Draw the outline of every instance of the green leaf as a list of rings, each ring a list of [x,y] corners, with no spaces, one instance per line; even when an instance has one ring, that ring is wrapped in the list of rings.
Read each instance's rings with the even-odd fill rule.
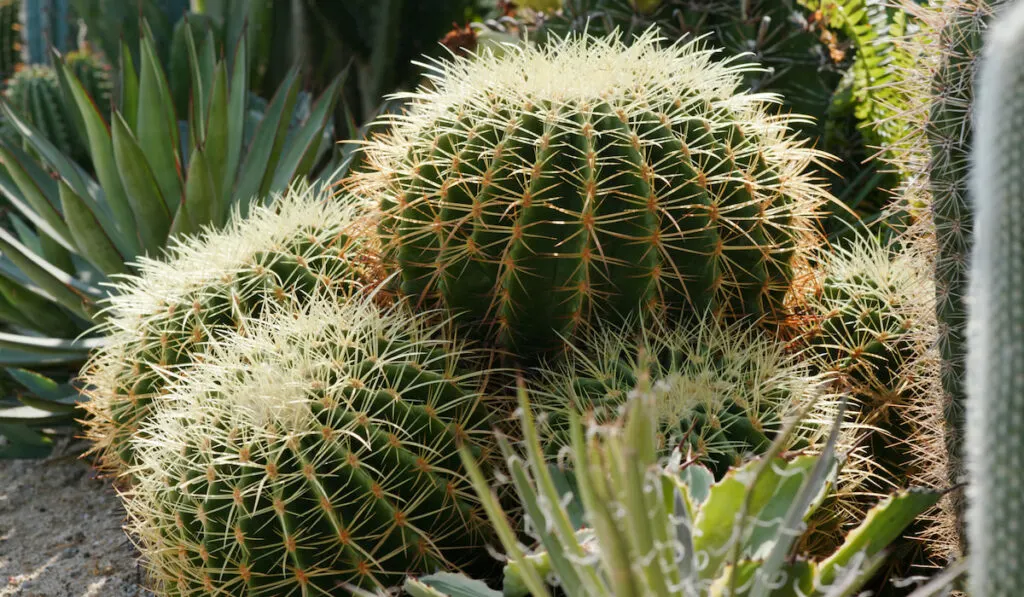
[[[81,255],[107,275],[126,273],[125,260],[98,224],[96,217],[84,202],[63,180],[59,182],[59,192],[63,208],[72,237]]]
[[[341,73],[316,101],[306,122],[288,139],[272,182],[268,189],[269,193],[284,191],[296,175],[305,175],[312,166],[318,150],[323,131],[333,111],[345,73]]]
[[[72,318],[47,298],[32,290],[35,286],[27,286],[13,281],[0,274],[0,293],[9,304],[13,308],[27,320],[23,325],[44,333],[72,336],[81,331]]]
[[[193,150],[190,162],[186,190],[186,196],[173,225],[173,234],[177,235],[197,232],[212,221],[217,202],[212,179],[206,161],[205,152],[198,147]]]
[[[233,194],[238,177],[238,169],[240,161],[245,127],[248,90],[248,72],[249,66],[247,46],[247,33],[243,33],[239,40],[235,50],[229,95],[227,126],[227,147],[224,171],[225,178],[222,186],[224,198],[236,201]]]
[[[0,447],[0,459],[11,459],[44,458],[50,455],[54,446],[52,440],[40,432],[32,429],[22,424],[0,424],[0,433],[8,442],[6,446]]]
[[[0,348],[13,349],[26,352],[36,352],[42,355],[78,352],[84,356],[90,351],[106,344],[106,338],[68,339],[63,339],[39,336],[29,336],[4,332],[0,332]]]
[[[685,485],[689,499],[696,504],[701,504],[708,498],[711,488],[715,481],[713,473],[708,468],[703,465],[694,463],[687,466],[681,470],[679,475],[681,482]]]
[[[50,400],[31,395],[22,395],[18,398],[21,403],[27,406],[55,414],[66,415],[74,415],[80,412],[80,408],[77,403],[83,397],[77,393],[65,395],[61,400]]]
[[[212,220],[215,225],[222,225],[227,218],[230,201],[229,190],[224,187],[227,178],[229,133],[228,110],[228,86],[226,65],[221,61],[214,72],[208,113],[205,118],[204,131],[206,161],[214,185],[215,201]]]
[[[95,300],[103,296],[89,296],[81,284],[71,276],[29,251],[6,231],[0,228],[0,251],[21,272],[66,308],[88,320],[92,319],[98,310]]]
[[[66,424],[73,422],[74,416],[68,413],[56,413],[30,406],[25,405],[0,409],[0,434],[7,434],[3,432],[8,424],[21,425],[43,425]]]
[[[30,156],[16,147],[0,144],[0,156],[10,177],[21,192],[21,196],[31,208],[33,214],[45,221],[47,229],[43,231],[62,244],[66,244],[68,248],[74,248],[70,243],[70,234],[61,214],[55,181],[44,172]],[[24,210],[19,210],[28,217]]]
[[[139,97],[139,88],[138,75],[135,68],[131,52],[126,44],[122,39],[120,57],[120,87],[119,110],[128,122],[137,122]]]
[[[233,201],[241,206],[241,214],[245,216],[253,202],[264,197],[272,181],[274,172],[286,134],[289,120],[300,86],[297,68],[293,68],[277,90],[260,123],[251,141],[248,153],[242,167]]]
[[[114,152],[120,167],[120,175],[136,218],[144,250],[151,256],[157,256],[165,244],[171,225],[171,214],[157,184],[156,180],[141,148],[121,114],[116,111],[112,113],[112,132]]]
[[[66,82],[83,120],[87,133],[91,160],[103,191],[106,203],[111,209],[122,242],[120,246],[127,247],[127,251],[121,248],[121,254],[130,260],[140,253],[142,246],[132,211],[118,172],[118,165],[115,160],[109,129],[92,101],[77,78],[63,63],[57,63],[57,71]],[[77,236],[65,205],[64,190],[61,188],[61,202],[73,236]],[[91,217],[94,227],[99,224],[95,217]]]
[[[27,366],[40,367],[73,365],[79,368],[86,355],[81,352],[42,354],[9,349],[0,347],[0,366]]]
[[[834,554],[821,563],[820,570],[822,583],[829,584],[834,580],[838,568],[848,566],[853,557],[859,554],[873,556],[890,545],[916,517],[935,505],[942,496],[940,492],[919,488],[912,488],[888,497],[870,510],[861,525],[848,534],[845,541]]]
[[[180,144],[177,123],[169,89],[155,49],[152,34],[148,25],[144,25],[145,32],[140,44],[141,75],[140,73],[138,116],[134,132],[149,164],[169,210],[175,210],[182,198],[182,186],[180,178],[180,161],[178,155]]]
[[[38,397],[57,402],[61,402],[69,395],[77,393],[70,384],[59,384],[54,380],[39,373],[21,368],[5,368],[6,372],[16,381]]]
[[[459,574],[440,572],[416,579],[410,578],[404,583],[403,588],[411,597],[501,597],[501,593],[489,588],[484,582]]]

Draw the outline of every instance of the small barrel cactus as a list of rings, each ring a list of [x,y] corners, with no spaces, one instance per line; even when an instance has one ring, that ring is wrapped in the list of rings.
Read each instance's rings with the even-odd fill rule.
[[[551,451],[569,446],[568,423],[571,414],[587,415],[599,423],[615,420],[641,375],[655,381],[657,393],[658,444],[666,455],[680,445],[700,462],[712,468],[719,477],[749,454],[764,453],[787,418],[813,405],[818,416],[808,418],[800,433],[794,434],[788,448],[805,447],[821,437],[823,428],[817,422],[830,420],[837,403],[823,391],[829,376],[813,374],[811,367],[779,341],[754,328],[706,322],[700,325],[671,328],[649,325],[640,333],[605,330],[582,335],[578,343],[579,349],[568,353],[560,363],[541,369],[537,380],[530,389],[535,409],[542,414],[550,439],[546,444]]]
[[[327,194],[297,187],[271,204],[256,208],[247,219],[236,218],[222,231],[211,231],[200,237],[184,240],[170,250],[165,260],[143,259],[137,276],[123,279],[107,310],[108,319],[102,325],[109,342],[94,354],[82,373],[91,400],[84,405],[90,416],[84,425],[103,467],[112,472],[122,472],[135,461],[129,440],[150,412],[152,402],[164,393],[168,375],[181,376],[208,342],[227,333],[241,333],[247,317],[258,315],[267,303],[299,303],[319,288],[356,289],[374,280],[375,262],[372,235],[366,234],[365,207],[355,201],[331,200]]]
[[[434,85],[411,95],[409,111],[394,118],[392,132],[379,138],[366,149],[373,170],[352,185],[384,196],[381,229],[389,260],[400,267],[402,292],[427,302],[438,301],[489,340],[520,353],[559,349],[581,324],[649,311],[702,315],[775,317],[784,312],[783,298],[790,286],[795,257],[809,241],[808,219],[828,196],[806,168],[819,154],[789,134],[794,117],[773,115],[769,96],[737,93],[743,76],[751,67],[716,59],[695,41],[662,48],[651,31],[627,46],[614,38],[570,38],[543,49],[516,46],[504,54],[439,63],[431,77]]]
[[[480,389],[486,369],[460,374],[456,362],[471,355],[454,342],[439,338],[437,325],[397,307],[382,309],[365,296],[341,300],[329,293],[297,309],[283,306],[249,322],[248,335],[229,335],[214,345],[191,377],[173,384],[140,435],[132,440],[139,455],[135,488],[126,498],[127,510],[159,595],[215,595],[261,596],[350,594],[352,587],[378,592],[400,584],[408,575],[437,570],[488,569],[495,563],[485,546],[491,537],[485,516],[462,468],[458,447],[467,447],[485,467],[493,455],[488,409]]]
[[[1024,463],[1024,331],[1021,296],[1024,280],[1020,272],[1024,254],[1024,192],[1020,183],[1024,137],[1024,5],[1017,3],[994,25],[990,33],[978,76],[975,142],[969,192],[975,211],[974,244],[970,264],[967,382],[966,454],[969,480],[967,490],[967,534],[970,562],[968,589],[972,596],[1009,597],[1024,594],[1024,535],[1020,522],[1024,514],[1021,479]]]
[[[19,70],[8,82],[4,94],[7,102],[32,125],[39,130],[43,137],[52,143],[65,154],[81,159],[85,150],[69,117],[68,106],[64,101],[57,75],[51,67],[43,65],[30,65]]]

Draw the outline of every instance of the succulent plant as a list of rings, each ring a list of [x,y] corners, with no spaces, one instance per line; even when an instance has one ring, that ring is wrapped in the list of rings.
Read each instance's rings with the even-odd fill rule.
[[[87,153],[71,119],[70,108],[62,96],[59,79],[54,69],[45,65],[28,65],[17,72],[8,80],[4,95],[5,102],[21,115],[25,122],[33,126],[44,138],[55,146],[63,153],[67,154],[80,161]],[[8,131],[6,136],[15,139],[19,138],[17,132],[12,125],[5,123],[5,127]]]
[[[457,361],[474,356],[456,342],[441,338],[436,324],[399,306],[382,310],[368,296],[346,300],[328,294],[297,309],[289,305],[247,322],[247,333],[226,336],[213,346],[193,375],[175,382],[140,436],[133,440],[141,463],[133,470],[137,483],[125,500],[131,523],[159,595],[224,595],[347,594],[353,586],[377,592],[402,583],[407,575],[442,570],[491,568],[494,564],[486,545],[492,534],[461,464],[458,446],[471,451],[477,464],[486,467],[493,453],[487,399],[481,392],[487,369],[461,373]]]
[[[325,288],[341,294],[374,284],[375,270],[373,236],[366,234],[368,207],[350,198],[334,199],[327,193],[296,188],[269,205],[256,207],[247,219],[236,216],[223,230],[210,230],[201,236],[186,239],[171,246],[161,259],[141,259],[136,275],[120,279],[106,307],[106,319],[100,329],[106,338],[105,346],[95,351],[81,374],[90,400],[84,406],[90,416],[84,426],[104,469],[123,474],[135,461],[130,438],[138,433],[153,409],[153,402],[162,400],[170,379],[186,377],[209,344],[226,335],[244,333],[248,318],[256,317],[271,304],[298,305]]]
[[[21,61],[27,64],[49,64],[51,47],[63,53],[74,43],[73,21],[70,0],[20,0],[19,15],[18,15],[22,39]]]
[[[547,581],[553,580],[560,594],[571,596],[761,596],[791,594],[828,597],[854,594],[882,560],[885,548],[915,516],[938,499],[938,493],[924,490],[903,491],[882,500],[834,553],[820,562],[792,556],[804,523],[827,493],[838,462],[833,453],[839,427],[835,427],[821,454],[780,457],[783,441],[776,441],[764,456],[731,471],[717,483],[710,472],[698,465],[682,464],[678,451],[673,459],[659,459],[655,437],[658,397],[643,380],[623,419],[607,426],[583,426],[579,417],[572,417],[573,477],[546,464],[525,392],[521,393],[519,410],[524,432],[525,456],[500,437],[513,485],[521,499],[538,548],[524,552],[493,492],[465,449],[461,450],[475,487],[508,555],[503,594],[512,597],[530,594],[539,597],[551,596]],[[413,595],[434,595],[423,589],[431,579],[407,582]],[[450,595],[478,595],[487,593],[453,591]]]
[[[388,259],[401,271],[401,291],[424,302],[438,302],[484,336],[520,354],[557,349],[582,324],[599,319],[610,321],[640,311],[664,311],[691,318],[709,312],[722,317],[781,316],[794,265],[812,237],[807,221],[829,197],[806,168],[821,155],[788,133],[793,117],[769,114],[770,97],[736,92],[747,65],[713,60],[713,53],[692,42],[661,49],[650,32],[627,46],[615,39],[572,38],[546,48],[511,47],[505,55],[440,62],[430,76],[434,84],[414,94],[408,112],[394,118],[392,131],[367,147],[372,171],[355,182],[362,191],[384,196],[382,227]]]
[[[723,325],[712,321],[693,326],[674,327],[647,321],[636,333],[629,329],[591,331],[581,336],[573,349],[559,361],[542,367],[529,387],[533,403],[543,423],[547,452],[569,448],[570,411],[602,423],[616,420],[638,381],[638,374],[658,380],[659,394],[657,409],[659,453],[666,455],[679,446],[688,457],[710,468],[719,479],[730,467],[740,464],[748,454],[759,454],[767,450],[788,417],[813,407],[815,412],[787,446],[790,450],[817,444],[838,402],[825,389],[828,377],[815,374],[802,357],[789,351],[786,344],[759,330],[741,324]]]
[[[1024,67],[1020,59],[1024,50],[1024,5],[1016,4],[997,20],[989,33],[976,82],[976,122],[969,191],[975,213],[972,254],[969,269],[966,451],[968,476],[967,499],[967,535],[970,558],[968,586],[971,596],[1006,597],[1024,592],[1024,550],[1020,549],[1022,534],[1017,522],[1022,511],[1020,462],[1024,461],[1021,426],[1024,419],[1024,396],[1021,373],[1024,368],[1024,335],[1021,328],[1020,295],[1023,280],[1019,277],[1024,241],[1019,229],[1024,208],[1024,193],[1020,187],[1021,149],[1024,138],[1024,107],[1020,91],[1024,88]]]
[[[134,271],[133,263],[144,256],[157,257],[172,239],[223,225],[234,210],[246,214],[251,206],[287,189],[293,181],[318,176],[320,159],[331,146],[331,113],[341,82],[327,88],[300,123],[288,129],[301,82],[294,70],[264,111],[248,110],[248,60],[245,43],[238,44],[231,73],[213,46],[193,42],[190,114],[175,114],[164,71],[160,69],[149,33],[140,41],[143,59],[137,72],[128,53],[122,55],[117,109],[105,116],[68,67],[58,61],[57,70],[70,105],[74,106],[87,134],[94,178],[40,134],[38,129],[5,105],[3,112],[31,151],[10,144],[0,147],[5,172],[0,172],[0,192],[25,226],[0,230],[1,322],[7,327],[0,335],[0,364],[26,367],[50,365],[77,370],[101,339],[88,331],[103,320],[100,304],[112,293],[106,284],[110,277]],[[67,405],[38,400],[16,411],[0,408],[0,422],[30,425],[45,420],[52,424],[53,410],[60,409],[67,421],[74,417]],[[66,324],[55,328],[32,314],[43,313]]]
[[[94,53],[87,51],[76,50],[65,54],[63,58],[64,64],[68,70],[81,84],[88,97],[92,99],[101,115],[105,118],[109,118],[112,106],[112,100],[113,84],[111,79],[110,66]]]
[[[20,9],[20,0],[0,0],[0,78],[5,80],[13,76],[17,66],[21,63],[20,55],[21,47],[21,27],[18,21],[18,13]]]

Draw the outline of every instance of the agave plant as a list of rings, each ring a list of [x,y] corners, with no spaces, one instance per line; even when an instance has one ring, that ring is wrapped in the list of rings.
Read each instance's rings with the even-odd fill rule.
[[[827,495],[839,463],[834,454],[839,425],[835,426],[821,454],[782,455],[783,442],[776,442],[767,454],[734,469],[719,482],[702,466],[682,461],[679,451],[666,462],[659,462],[655,440],[657,393],[642,380],[622,419],[608,426],[585,428],[577,416],[572,423],[574,476],[545,463],[528,399],[520,392],[520,413],[527,455],[525,459],[505,439],[502,443],[510,476],[528,517],[527,530],[539,540],[536,551],[524,551],[491,489],[466,453],[468,471],[508,555],[502,595],[511,596],[564,594],[570,596],[778,597],[795,595],[834,597],[855,595],[884,559],[884,548],[920,513],[938,499],[939,493],[919,489],[904,491],[883,499],[832,555],[819,562],[793,556],[807,518]],[[414,596],[469,595],[482,597],[500,594],[468,579],[451,574],[407,581],[406,588]],[[548,587],[551,580],[557,581],[558,591]],[[564,491],[569,487],[579,500]]]
[[[121,55],[119,96],[112,114],[103,114],[59,55],[55,61],[63,91],[85,133],[94,173],[89,173],[42,136],[34,126],[7,104],[0,105],[4,116],[25,142],[0,144],[4,171],[0,173],[0,191],[14,213],[10,229],[0,228],[0,320],[6,327],[0,334],[0,365],[11,367],[55,367],[64,373],[77,367],[103,340],[88,333],[103,317],[102,302],[112,291],[104,285],[110,277],[132,272],[139,257],[158,257],[175,238],[224,224],[233,209],[243,214],[263,197],[287,188],[293,180],[310,176],[333,141],[328,129],[340,86],[340,76],[309,108],[304,119],[292,118],[299,110],[300,81],[297,68],[291,71],[262,112],[251,109],[247,43],[237,43],[231,70],[218,52],[211,34],[199,42],[186,34],[191,93],[188,115],[175,113],[167,78],[158,60],[151,31],[144,25],[138,72],[125,48]],[[39,375],[18,370],[11,373],[30,390],[16,408],[0,410],[0,424],[67,421],[75,412],[76,390]]]

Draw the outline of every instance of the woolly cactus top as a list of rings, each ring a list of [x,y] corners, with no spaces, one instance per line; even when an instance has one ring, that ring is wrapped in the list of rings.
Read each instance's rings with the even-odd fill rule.
[[[662,47],[650,31],[627,47],[616,39],[570,38],[544,48],[510,47],[502,54],[432,64],[432,85],[406,95],[412,106],[392,119],[393,132],[370,143],[367,152],[372,172],[354,179],[356,188],[383,198],[386,254],[401,267],[401,288],[409,295],[435,300],[479,325],[504,347],[545,350],[558,347],[582,323],[653,309],[716,313],[729,316],[774,315],[781,309],[799,254],[813,235],[808,220],[829,194],[817,185],[807,166],[820,156],[789,132],[797,117],[773,113],[774,96],[739,92],[742,76],[752,67],[716,57],[695,42]]]
[[[489,424],[482,396],[477,390],[485,379],[483,369],[459,374],[456,361],[470,355],[455,342],[438,338],[437,328],[401,309],[382,310],[364,296],[342,301],[329,293],[297,310],[287,309],[251,322],[247,336],[233,335],[211,344],[206,366],[173,386],[139,436],[134,438],[140,464],[132,471],[137,482],[126,502],[132,529],[164,594],[280,595],[285,594],[337,594],[349,584],[376,591],[400,583],[407,574],[458,568],[491,559],[484,545],[489,533],[478,502],[461,470],[457,445],[470,445],[483,462],[489,458]]]

